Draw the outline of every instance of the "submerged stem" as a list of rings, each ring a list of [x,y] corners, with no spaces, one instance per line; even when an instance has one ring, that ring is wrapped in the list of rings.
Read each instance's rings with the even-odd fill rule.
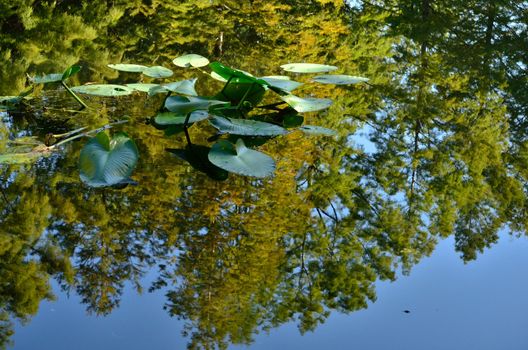
[[[63,80],[61,80],[61,84],[72,97],[82,106],[81,110],[88,107],[73,91],[69,88]]]

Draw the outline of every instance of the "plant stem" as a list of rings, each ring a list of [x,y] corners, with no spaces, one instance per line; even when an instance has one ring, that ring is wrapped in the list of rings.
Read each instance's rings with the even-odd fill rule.
[[[72,97],[82,106],[81,110],[88,107],[70,88],[66,85],[65,81],[61,80],[61,84]]]
[[[76,135],[68,138],[57,143],[52,146],[48,147],[50,149],[55,148],[63,144],[74,140],[83,137],[88,136],[93,133],[98,133],[107,129],[109,129],[116,125],[122,124],[128,122],[128,120],[122,120],[112,123],[108,124],[102,127],[82,133]],[[71,132],[70,133],[81,131],[78,129]]]
[[[186,139],[189,146],[190,147],[192,147],[192,144],[189,133],[188,134],[188,129],[187,127],[189,119],[190,119],[191,113],[188,113],[184,122],[183,127]]]

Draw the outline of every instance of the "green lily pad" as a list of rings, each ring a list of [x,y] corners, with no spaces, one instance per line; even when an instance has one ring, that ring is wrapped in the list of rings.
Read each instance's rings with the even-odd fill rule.
[[[304,125],[299,128],[299,130],[300,130],[307,134],[314,135],[332,136],[336,136],[338,134],[337,131],[331,129],[318,126],[308,125]]]
[[[206,58],[200,55],[194,54],[189,54],[174,58],[173,63],[177,66],[186,68],[193,67],[201,67],[205,66],[209,64],[209,60]]]
[[[81,180],[88,185],[94,187],[112,186],[128,180],[135,167],[139,157],[137,148],[133,140],[129,138],[127,134],[122,132],[115,134],[111,140],[105,132],[100,132],[87,143],[81,151],[79,162]]]
[[[62,80],[63,73],[53,73],[41,76],[36,76],[32,78],[31,79],[33,83],[38,84],[43,84],[57,82],[63,81]]]
[[[287,103],[299,113],[307,112],[311,112],[325,109],[329,108],[332,104],[332,100],[328,99],[312,98],[301,98],[294,95],[285,95],[280,98]]]
[[[213,72],[210,73],[210,75],[213,79],[223,82],[227,82],[228,80],[224,78],[217,73],[213,71]]]
[[[129,72],[140,73],[147,69],[148,67],[143,65],[133,64],[108,64],[108,67],[119,71]]]
[[[246,147],[242,139],[238,139],[235,145],[225,140],[221,140],[213,145],[208,155],[209,161],[220,168],[224,169],[231,172],[247,176],[258,177],[260,178],[269,176],[273,174],[275,169],[275,163],[273,159],[264,153],[253,150]]]
[[[265,81],[270,85],[274,87],[278,88],[287,92],[290,92],[303,85],[303,83],[287,79],[285,79],[274,77],[262,77],[259,79],[261,79]]]
[[[22,99],[22,97],[18,96],[0,96],[0,110],[9,110],[15,107]]]
[[[295,112],[296,113],[291,113],[284,116],[283,121],[283,125],[285,128],[289,128],[298,127],[302,125],[304,121],[304,117],[300,115]]]
[[[315,82],[326,84],[344,85],[348,85],[360,83],[369,81],[369,79],[367,78],[355,76],[345,75],[320,75],[311,79]]]
[[[166,99],[165,104],[165,108],[170,111],[180,114],[186,114],[196,110],[207,110],[210,106],[216,105],[227,104],[225,101],[213,100],[202,97],[185,96],[171,96]]]
[[[90,85],[75,86],[71,88],[74,92],[93,95],[100,96],[121,96],[130,94],[135,90],[131,88],[124,85],[106,84],[94,84]]]
[[[290,64],[286,64],[281,66],[282,69],[286,71],[298,73],[320,73],[334,71],[339,67],[328,65],[309,63],[292,63]]]
[[[244,101],[250,102],[254,106],[261,102],[266,91],[260,84],[256,83],[238,83],[230,82],[223,90],[221,94],[217,95],[217,98],[221,99],[225,99],[229,101],[234,105],[238,105],[241,100],[244,99]]]
[[[159,84],[147,83],[132,83],[130,84],[126,84],[126,86],[132,89],[137,91],[144,92],[148,93],[152,88],[160,86]]]
[[[169,77],[173,75],[173,71],[167,68],[160,66],[154,66],[146,68],[142,72],[143,74],[153,78],[165,78]]]
[[[223,169],[218,167],[209,161],[208,156],[211,149],[212,148],[204,146],[198,145],[193,145],[184,149],[166,149],[166,151],[174,154],[179,158],[183,160],[188,162],[192,167],[206,174],[210,177],[215,180],[221,181],[226,180],[228,176],[228,172]]]
[[[221,77],[227,80],[231,79],[231,83],[256,83],[260,85],[268,85],[264,80],[256,78],[247,72],[225,66],[218,62],[212,62],[208,65],[213,71]]]
[[[80,71],[82,67],[77,65],[72,65],[64,71],[62,75],[61,80],[65,80],[72,76]]]
[[[158,125],[183,125],[186,119],[186,115],[184,115],[172,112],[165,112],[159,113],[154,117],[154,122]],[[191,112],[188,123],[193,123],[201,121],[209,118],[208,112],[203,110],[198,110]]]
[[[197,93],[195,89],[195,86],[197,79],[196,78],[180,81],[159,85],[152,88],[149,92],[149,97],[157,93],[165,93],[169,91],[186,95],[197,96]]]
[[[259,136],[270,136],[283,135],[287,133],[285,129],[277,125],[259,121],[242,119],[229,119],[216,116],[210,119],[210,123],[221,132],[238,135]]]

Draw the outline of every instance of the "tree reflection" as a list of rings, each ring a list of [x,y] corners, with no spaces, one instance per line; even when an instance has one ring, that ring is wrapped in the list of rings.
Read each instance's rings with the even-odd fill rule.
[[[528,157],[525,129],[526,31],[526,5],[520,1],[487,2],[363,1],[357,8],[326,0],[306,2],[256,0],[242,3],[233,1],[153,2],[93,2],[89,9],[76,2],[17,2],[0,5],[3,32],[0,64],[1,90],[10,95],[25,89],[25,73],[81,62],[91,63],[84,75],[85,80],[114,79],[116,74],[103,66],[122,60],[148,64],[156,59],[162,64],[182,53],[193,51],[261,75],[273,73],[279,62],[314,61],[338,65],[347,73],[371,77],[370,86],[338,88],[322,87],[313,94],[334,99],[334,105],[326,112],[307,117],[315,123],[340,130],[337,138],[310,138],[294,133],[267,143],[262,149],[278,160],[276,176],[263,180],[231,176],[224,182],[213,181],[166,152],[165,148],[183,148],[183,139],[166,137],[142,121],[156,110],[156,102],[125,100],[103,103],[100,110],[85,113],[81,123],[99,125],[125,113],[135,117],[126,130],[136,140],[142,156],[134,178],[140,183],[121,190],[80,187],[76,168],[80,144],[71,144],[65,153],[39,162],[36,166],[0,166],[0,267],[0,337],[5,343],[12,332],[9,323],[12,318],[27,319],[36,313],[41,300],[51,297],[49,278],[57,278],[62,288],[78,293],[90,312],[108,314],[118,306],[126,283],[131,282],[140,291],[143,273],[157,268],[159,276],[149,289],[166,292],[168,313],[185,321],[190,348],[225,348],[231,343],[250,343],[255,333],[294,320],[302,332],[312,330],[334,310],[350,312],[367,307],[376,298],[374,284],[379,279],[395,280],[398,271],[407,272],[435,247],[437,239],[453,235],[465,262],[497,241],[499,229],[508,228],[513,233],[526,234]],[[0,151],[17,132],[41,133],[43,119],[21,126],[12,118],[0,127]],[[206,145],[210,129],[193,127],[193,142]],[[46,128],[65,128],[64,119],[46,119]],[[373,149],[362,148],[359,133],[367,134]],[[45,37],[33,35],[59,17]],[[118,34],[119,39],[108,47],[108,34]],[[69,117],[68,125],[79,125],[79,119]]]

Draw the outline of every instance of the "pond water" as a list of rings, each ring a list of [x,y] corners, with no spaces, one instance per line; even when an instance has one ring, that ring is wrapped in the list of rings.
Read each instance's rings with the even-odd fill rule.
[[[208,1],[0,1],[0,96],[19,97],[0,100],[0,344],[9,348],[91,349],[250,348],[380,348],[413,349],[434,348],[527,349],[528,337],[523,330],[528,282],[519,269],[527,264],[528,171],[526,39],[528,6],[522,1],[491,2],[480,0],[439,4],[428,1]],[[31,77],[61,72],[75,64],[83,67],[66,81],[69,87],[91,84],[165,83],[197,78],[195,89],[202,96],[219,97],[224,83],[210,77],[211,67],[181,68],[171,60],[191,52],[259,77],[285,75],[305,84],[294,90],[295,96],[332,100],[331,107],[312,112],[273,109],[258,118],[251,100],[224,112],[288,127],[286,134],[264,139],[242,137],[248,147],[265,154],[237,159],[249,173],[272,161],[271,175],[258,177],[212,169],[206,157],[195,156],[219,143],[226,147],[239,138],[218,134],[218,119],[196,122],[186,133],[157,126],[153,117],[164,108],[167,95],[135,91],[125,96],[105,97],[76,93],[88,108],[83,108],[59,83],[33,84]],[[124,131],[137,147],[139,158],[126,183],[97,187],[79,175],[87,170],[82,155],[95,132],[60,145],[61,135],[80,128],[103,131],[113,137]],[[312,74],[286,72],[279,66],[302,61],[339,67],[330,73],[369,78],[349,85],[315,83]],[[162,66],[174,71],[171,77],[156,79],[145,74],[118,71],[107,66],[119,63]],[[299,122],[334,130],[316,134],[298,131]],[[267,91],[262,104],[281,102],[285,92]]]

